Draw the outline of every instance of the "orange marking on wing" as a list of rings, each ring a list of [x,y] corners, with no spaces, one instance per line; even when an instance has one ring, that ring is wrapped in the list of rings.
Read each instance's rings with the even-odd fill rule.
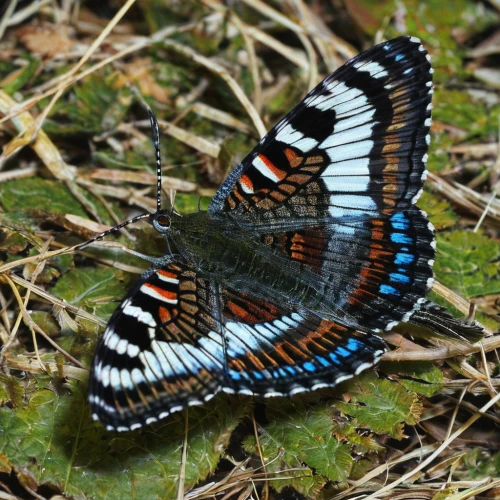
[[[282,191],[286,192],[287,194],[291,195],[296,192],[296,187],[290,184],[285,184],[283,183],[279,185],[279,189]]]
[[[384,175],[384,180],[389,183],[385,185],[384,185],[382,189],[382,190],[384,194],[398,192],[399,188],[397,184],[390,178],[394,176]]]
[[[233,302],[229,301],[226,304],[229,309],[234,317],[236,319],[243,322],[248,323],[254,323],[258,320],[256,317],[251,315],[248,311]]]
[[[270,194],[270,196],[276,200],[281,203],[282,202],[285,200],[286,200],[286,196],[285,196],[281,193],[277,191],[272,191]]]
[[[295,363],[294,359],[289,356],[283,348],[283,343],[278,343],[275,348],[275,351],[287,364],[294,365]]]
[[[160,399],[160,397],[156,389],[153,385],[148,386],[150,387],[151,393],[152,393],[154,398],[158,400]]]
[[[242,372],[246,371],[246,367],[242,359],[231,359],[228,364],[229,364],[229,368],[237,370],[241,372]]]
[[[264,370],[265,368],[264,364],[254,355],[252,353],[248,353],[244,355],[249,361],[252,364],[259,370]]]
[[[278,168],[265,156],[261,154],[259,156],[260,159],[271,172],[277,177],[279,181],[283,180],[286,176],[286,172]]]
[[[154,285],[147,283],[146,282],[143,286],[150,289],[154,291],[160,295],[167,300],[176,301],[177,299],[177,295],[176,293]]]
[[[303,157],[297,155],[292,149],[288,148],[285,149],[285,154],[288,161],[291,167],[294,168],[298,167],[303,161]]]
[[[249,192],[253,192],[254,190],[253,184],[249,177],[246,175],[242,175],[239,180],[242,185],[246,187]]]
[[[251,310],[254,315],[258,316],[260,321],[271,321],[275,319],[279,314],[279,309],[272,304],[263,300],[253,297],[246,293],[241,293],[241,298],[246,300],[246,307]]]
[[[368,268],[365,267],[360,270],[360,276],[366,280],[372,277],[374,277],[372,271]]]
[[[360,275],[361,279],[358,280],[356,288],[351,292],[351,296],[347,299],[353,306],[362,306],[368,301],[376,297],[376,294],[370,291],[373,287],[374,283],[380,283],[387,272],[386,268],[383,264],[393,253],[384,249],[384,247],[378,242],[385,239],[384,229],[385,221],[378,219],[371,220],[371,239],[369,257],[369,262],[360,271]]]
[[[164,324],[168,322],[172,319],[172,315],[170,311],[167,309],[163,307],[159,307],[158,312],[160,319],[163,325]]]
[[[283,341],[276,344],[275,349],[277,351],[279,351],[280,355],[287,359],[290,359],[290,364],[296,364],[294,360],[299,358],[308,360],[308,355],[304,353],[303,350],[299,348],[293,344],[287,341]],[[291,358],[287,353],[287,351],[292,351]],[[287,350],[284,349],[286,346]],[[300,340],[299,343],[300,345]]]
[[[244,199],[243,195],[240,192],[237,185],[236,184],[233,190],[233,194],[238,201],[242,202]]]
[[[385,251],[379,246],[381,245],[376,245],[372,244],[370,247],[369,259],[373,261],[388,261],[387,257],[393,256],[393,252]]]
[[[306,158],[305,165],[319,165],[325,162],[322,156],[311,156]]]
[[[352,295],[348,297],[348,301],[351,305],[356,306],[363,306],[364,304],[364,303],[357,299],[356,296],[359,295],[359,291],[360,289],[359,288],[355,290]]]
[[[312,176],[300,174],[295,174],[290,176],[289,176],[287,180],[294,183],[301,185],[306,184]]]
[[[354,296],[361,298],[371,298],[369,299],[376,297],[376,294],[375,294],[364,288],[360,287],[358,287],[353,293]]]

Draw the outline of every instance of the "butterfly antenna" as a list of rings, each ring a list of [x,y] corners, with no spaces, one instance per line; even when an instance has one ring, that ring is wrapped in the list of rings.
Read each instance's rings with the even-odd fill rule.
[[[145,213],[147,214],[142,214],[132,218],[110,229],[105,231],[94,237],[74,247],[76,250],[80,250],[89,245],[97,241],[102,239],[108,235],[113,233],[128,225],[136,222],[142,219],[151,217],[151,213]]]
[[[161,163],[159,139],[159,129],[157,120],[151,109],[147,106],[147,110],[149,115],[152,131],[152,137],[156,155],[157,183],[157,210],[161,210],[161,190],[162,180]],[[75,250],[79,250],[97,241],[102,239],[108,235],[113,233],[128,225],[143,219],[152,217],[150,213],[145,214],[142,214],[117,225],[110,229],[105,231],[94,237],[76,246],[75,245]]]
[[[157,211],[161,210],[161,192],[162,182],[161,159],[160,152],[159,131],[158,122],[154,114],[150,108],[147,108],[150,120],[152,132],[153,143],[155,148],[156,158],[157,180]]]

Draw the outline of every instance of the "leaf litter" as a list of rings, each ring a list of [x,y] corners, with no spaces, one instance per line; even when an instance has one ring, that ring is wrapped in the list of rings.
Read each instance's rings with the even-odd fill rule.
[[[0,338],[4,346],[0,384],[0,487],[8,497],[50,498],[61,494],[77,498],[292,498],[373,498],[394,498],[410,494],[411,498],[491,498],[500,492],[498,448],[498,356],[499,244],[498,158],[500,104],[495,89],[497,38],[492,33],[499,14],[493,3],[464,0],[454,3],[408,0],[398,3],[357,0],[341,5],[290,0],[281,5],[249,0],[229,6],[217,0],[183,3],[128,0],[119,11],[94,12],[86,4],[37,2],[3,10],[0,25],[0,120],[2,124],[0,168]],[[427,190],[419,203],[438,230],[435,298],[453,303],[457,314],[468,314],[471,300],[490,331],[480,347],[447,342],[403,324],[386,338],[396,349],[386,355],[380,367],[338,387],[288,399],[255,400],[220,395],[205,406],[177,414],[155,426],[125,435],[108,434],[89,418],[86,401],[88,369],[97,338],[114,308],[145,264],[124,251],[128,247],[149,255],[161,255],[162,243],[140,224],[109,241],[75,253],[66,248],[155,204],[149,125],[132,89],[137,88],[160,118],[162,148],[167,161],[165,187],[177,191],[176,204],[181,213],[196,210],[200,196],[204,207],[229,168],[248,151],[262,134],[320,79],[363,48],[404,33],[421,37],[432,55],[437,85]]]

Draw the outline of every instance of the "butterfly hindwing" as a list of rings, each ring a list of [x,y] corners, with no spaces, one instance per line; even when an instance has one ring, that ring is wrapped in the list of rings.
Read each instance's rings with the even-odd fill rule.
[[[226,386],[235,392],[265,396],[274,395],[290,395],[307,390],[334,386],[376,363],[386,349],[385,345],[379,337],[361,332],[321,317],[313,312],[292,308],[265,300],[240,291],[223,289],[221,295],[221,305],[227,356]]]
[[[410,207],[419,195],[425,176],[425,164],[431,113],[432,71],[427,53],[418,40],[410,37],[401,37],[376,46],[351,60],[323,81],[264,137],[259,144],[228,177],[211,201],[209,212],[213,217],[229,216],[242,224],[259,225],[290,218],[307,220],[334,219],[364,215],[387,214]]]
[[[93,416],[110,428],[121,430],[138,427],[184,407],[189,403],[200,402],[212,396],[221,383],[223,370],[223,347],[218,340],[210,337],[210,332],[218,332],[220,327],[214,314],[216,298],[208,281],[200,278],[182,262],[170,262],[153,267],[144,274],[120,305],[111,318],[96,351],[90,379],[89,399]]]
[[[332,319],[341,321],[347,325],[361,325],[373,329],[389,329],[391,323],[409,319],[409,315],[418,305],[419,300],[426,294],[432,283],[432,265],[435,251],[433,229],[422,212],[414,206],[407,210],[395,213],[389,217],[370,217],[329,224],[322,224],[285,232],[278,231],[259,235],[258,241],[271,249],[275,254],[276,265],[286,266],[288,261],[300,263],[302,276],[312,272],[316,288],[323,297],[316,309]]]
[[[113,315],[98,346],[92,369],[89,399],[93,416],[111,430],[132,430],[193,404],[201,404],[220,390],[257,395],[287,395],[324,386],[333,386],[374,364],[385,350],[384,342],[379,338],[322,318],[314,313],[273,303],[244,292],[218,287],[202,277],[180,260],[155,266],[144,275]]]

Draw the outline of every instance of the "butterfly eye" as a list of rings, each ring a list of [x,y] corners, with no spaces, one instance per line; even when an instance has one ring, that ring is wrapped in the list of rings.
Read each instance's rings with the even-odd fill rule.
[[[161,226],[163,228],[169,228],[171,223],[170,219],[168,216],[164,215],[161,215],[156,218],[156,220],[157,224]]]

